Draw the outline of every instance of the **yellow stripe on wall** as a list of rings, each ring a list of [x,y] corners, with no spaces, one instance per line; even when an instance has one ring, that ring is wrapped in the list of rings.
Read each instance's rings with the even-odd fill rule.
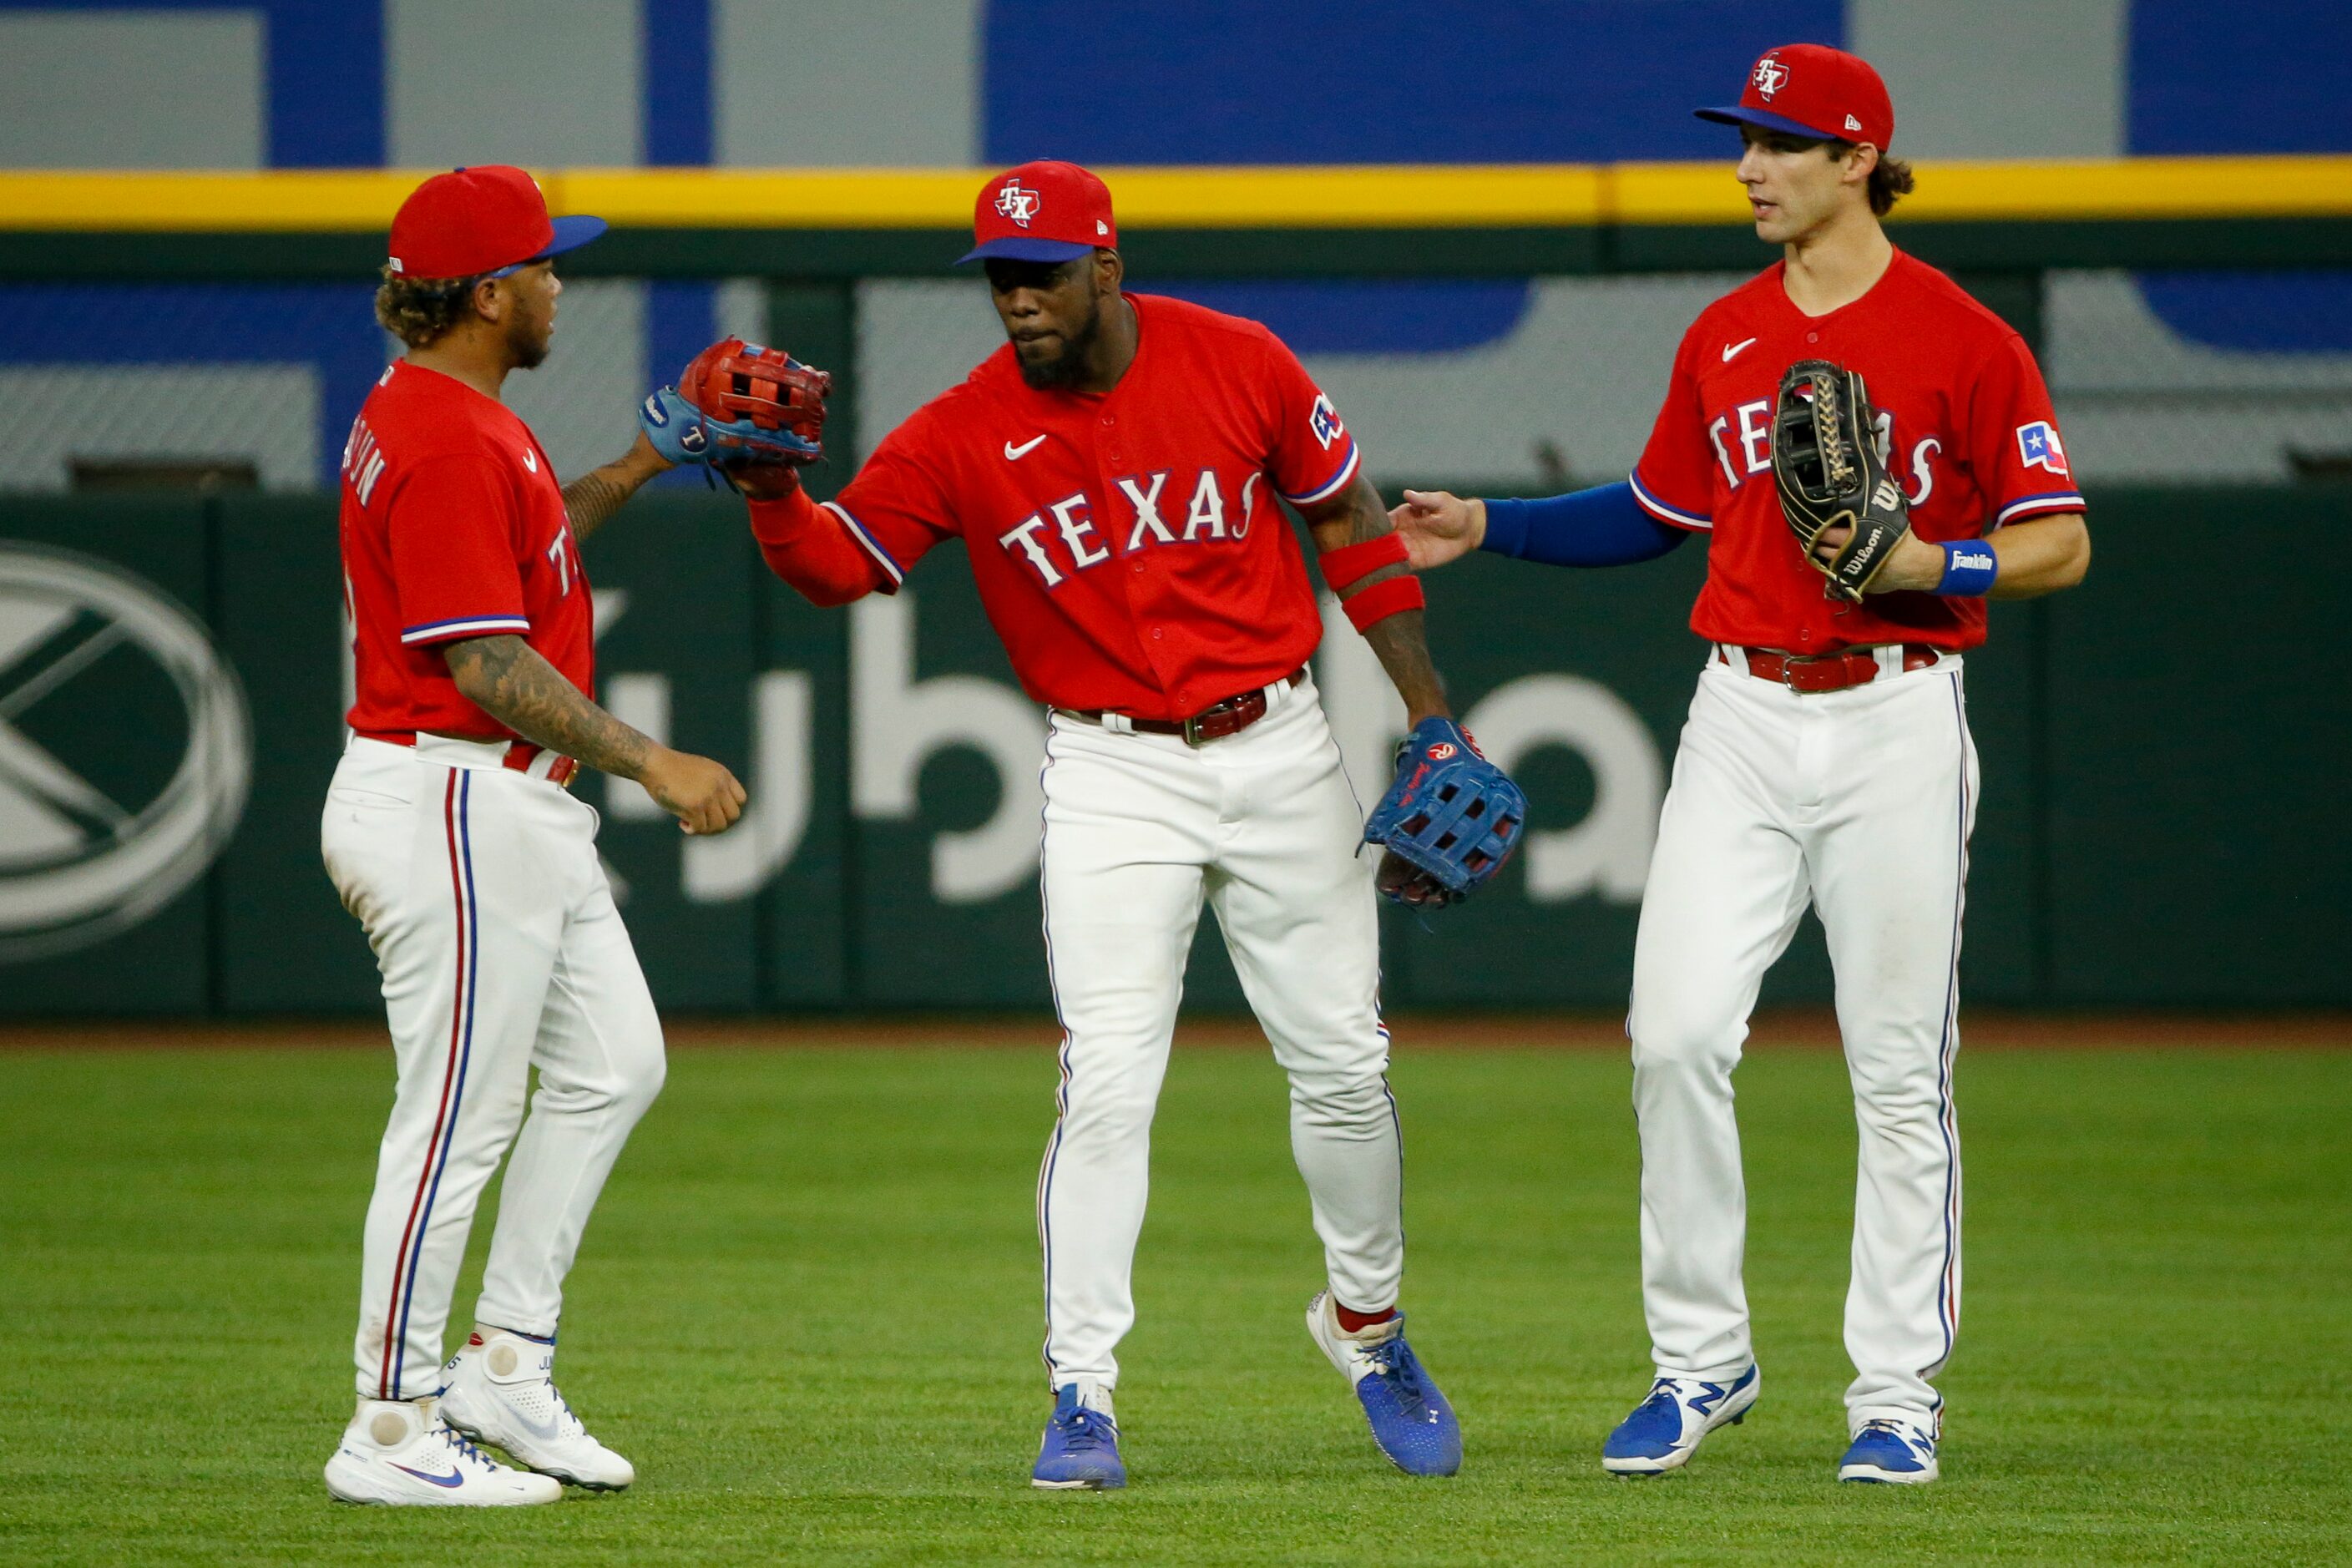
[[[1896,208],[1905,220],[1984,221],[2125,220],[2352,216],[2352,156],[2280,156],[2240,158],[2142,158],[2088,163],[2032,162],[1918,163],[1918,189]],[[1626,225],[1745,222],[1749,210],[1727,164],[1630,163],[1611,166],[1607,204],[1613,220]]]
[[[1727,163],[1629,163],[1610,165],[1403,166],[1105,169],[1123,226],[1130,228],[1520,227],[1744,223],[1748,210]],[[2241,158],[2147,158],[2093,163],[1961,163],[1918,165],[1919,189],[1899,210],[1907,220],[2026,221],[2352,216],[2352,156],[2278,156]],[[428,172],[369,170],[148,174],[52,172],[0,173],[0,229],[48,232],[383,232],[401,200]],[[985,171],[576,169],[541,175],[555,212],[592,212],[632,228],[949,229],[966,227]]]

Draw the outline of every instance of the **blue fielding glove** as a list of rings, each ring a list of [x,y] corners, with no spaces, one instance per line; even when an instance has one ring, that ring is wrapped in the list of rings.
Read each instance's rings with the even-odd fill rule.
[[[659,454],[671,463],[724,469],[758,464],[802,465],[822,458],[822,442],[793,428],[766,428],[748,417],[729,421],[709,417],[672,385],[657,388],[645,399],[638,412],[638,425]],[[785,361],[794,370],[803,370],[797,361]]]
[[[659,455],[675,466],[702,466],[709,460],[710,450],[700,413],[681,395],[674,385],[664,385],[648,394],[638,412],[639,426]]]
[[[1462,901],[1498,871],[1523,837],[1528,809],[1524,794],[1510,778],[1485,759],[1465,731],[1451,719],[1433,717],[1423,721],[1398,748],[1396,779],[1366,822],[1363,842],[1383,846],[1387,852],[1376,881],[1381,894],[1398,903],[1443,906]]]

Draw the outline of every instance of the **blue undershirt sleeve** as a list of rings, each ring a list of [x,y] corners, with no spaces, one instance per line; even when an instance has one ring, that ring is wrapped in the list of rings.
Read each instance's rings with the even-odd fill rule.
[[[1535,500],[1491,500],[1486,503],[1487,524],[1480,549],[1515,558],[1563,566],[1597,567],[1628,564],[1661,557],[1683,543],[1687,531],[1658,521],[1639,505],[1627,480]]]

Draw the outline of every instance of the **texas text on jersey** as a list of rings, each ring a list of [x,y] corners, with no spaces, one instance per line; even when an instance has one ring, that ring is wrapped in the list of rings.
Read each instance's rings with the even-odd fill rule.
[[[1045,704],[1171,721],[1290,674],[1314,652],[1322,626],[1301,551],[1275,498],[1307,504],[1339,493],[1360,467],[1355,441],[1292,353],[1264,327],[1173,299],[1128,294],[1139,319],[1138,353],[1110,393],[1040,392],[1025,384],[1009,344],[890,434],[820,519],[803,495],[752,504],[753,528],[766,544],[804,543],[812,521],[846,531],[862,552],[863,588],[893,592],[916,559],[949,537],[962,537],[987,610],[1026,692]],[[772,548],[771,562],[789,577],[801,569]]]
[[[1790,300],[1778,263],[1703,311],[1681,342],[1665,401],[1633,479],[1636,500],[1662,522],[1711,531],[1708,577],[1693,611],[1692,628],[1712,642],[1815,653],[1852,645],[1916,643],[1958,651],[1983,642],[1985,601],[1921,593],[1874,595],[1859,605],[1829,600],[1784,522],[1771,472],[1771,425],[1777,386],[1790,363],[1823,358],[1861,373],[1879,417],[1878,437],[1909,498],[1912,531],[1928,542],[1971,539],[2027,517],[2083,510],[2042,376],[2021,336],[1939,271],[1897,250],[1886,274],[1862,299],[1821,317],[1807,317]]]

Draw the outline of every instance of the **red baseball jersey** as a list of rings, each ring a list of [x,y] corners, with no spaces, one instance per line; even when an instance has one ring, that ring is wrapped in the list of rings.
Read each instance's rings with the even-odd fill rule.
[[[593,609],[552,465],[523,421],[502,404],[445,374],[396,360],[364,402],[342,454],[340,530],[348,605],[354,630],[356,699],[347,721],[359,734],[403,741],[420,730],[491,739],[511,739],[513,733],[459,693],[446,666],[441,646],[454,640],[505,633],[519,635],[584,693],[593,692]]]
[[[1321,616],[1298,544],[1275,497],[1305,505],[1339,493],[1360,466],[1354,439],[1296,358],[1266,327],[1172,299],[1129,294],[1139,321],[1138,353],[1116,388],[1102,394],[1034,390],[1023,381],[1010,343],[890,433],[828,509],[869,555],[875,588],[893,592],[916,560],[945,539],[962,538],[988,615],[1026,692],[1041,703],[1172,721],[1283,677],[1307,660],[1320,638]]]
[[[1781,514],[1770,467],[1771,425],[1780,380],[1791,363],[1818,357],[1860,372],[1879,417],[1879,441],[1909,499],[1912,531],[1930,543],[1976,538],[2020,519],[2083,510],[2040,370],[2020,335],[1940,272],[1897,249],[1886,273],[1863,298],[1822,317],[1807,317],[1788,299],[1780,263],[1703,310],[1680,344],[1665,401],[1632,480],[1636,498],[1654,517],[1679,528],[1711,531],[1707,577],[1692,613],[1693,630],[1712,641],[1812,654],[1854,645],[1916,642],[1958,651],[1984,640],[1985,601],[1916,592],[1870,595],[1859,605],[1831,599]]]

